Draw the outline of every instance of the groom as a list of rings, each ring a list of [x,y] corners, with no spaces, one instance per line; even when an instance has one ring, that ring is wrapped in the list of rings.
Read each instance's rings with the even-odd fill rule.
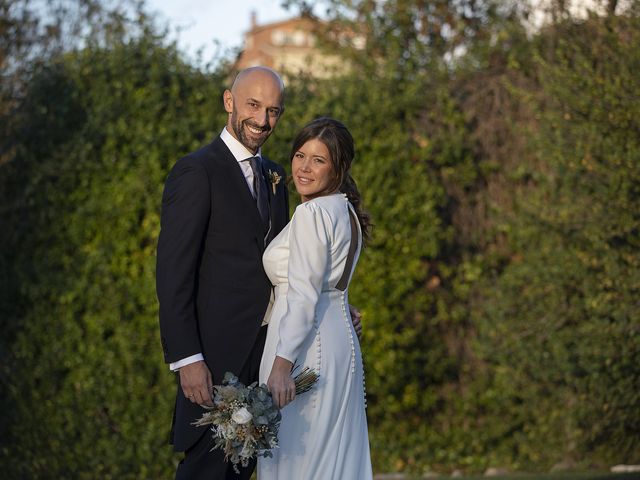
[[[231,89],[224,92],[223,101],[228,117],[226,125],[212,143],[180,159],[171,170],[166,182],[162,200],[161,229],[158,243],[156,284],[160,307],[160,329],[165,361],[179,374],[171,438],[174,449],[186,453],[176,472],[176,479],[249,479],[255,464],[241,470],[240,475],[235,474],[230,463],[225,462],[221,450],[210,451],[213,446],[210,429],[191,425],[206,411],[199,405],[212,405],[212,386],[221,383],[226,370],[236,374],[244,384],[256,381],[267,328],[261,325],[270,299],[271,285],[263,269],[262,256],[265,246],[278,234],[288,221],[288,199],[283,168],[262,156],[261,147],[271,134],[284,110],[284,85],[278,74],[266,67],[254,67],[243,71],[237,76]]]

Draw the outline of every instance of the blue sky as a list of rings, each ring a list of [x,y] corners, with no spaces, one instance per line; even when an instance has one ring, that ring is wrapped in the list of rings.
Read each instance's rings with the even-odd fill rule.
[[[162,24],[169,23],[172,38],[177,38],[179,47],[187,53],[192,54],[200,47],[204,47],[204,61],[211,57],[216,51],[214,40],[219,41],[224,50],[242,46],[243,33],[250,28],[250,16],[252,11],[256,11],[258,24],[262,24],[282,20],[293,16],[294,12],[288,12],[281,7],[280,0],[147,0],[146,4],[148,11],[155,13]]]

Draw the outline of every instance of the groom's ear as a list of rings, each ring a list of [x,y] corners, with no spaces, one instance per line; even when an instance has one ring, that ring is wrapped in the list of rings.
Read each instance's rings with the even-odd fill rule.
[[[233,112],[233,96],[230,90],[229,91],[228,89],[224,91],[223,96],[223,102],[225,110],[228,114]]]

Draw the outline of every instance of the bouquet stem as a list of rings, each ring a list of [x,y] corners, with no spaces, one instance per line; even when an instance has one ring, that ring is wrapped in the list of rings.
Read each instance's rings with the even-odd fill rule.
[[[309,367],[305,367],[301,372],[294,376],[294,381],[296,389],[296,395],[304,393],[310,390],[317,382],[319,378],[319,374],[314,370],[310,369]],[[292,370],[292,376],[299,367],[295,365]]]

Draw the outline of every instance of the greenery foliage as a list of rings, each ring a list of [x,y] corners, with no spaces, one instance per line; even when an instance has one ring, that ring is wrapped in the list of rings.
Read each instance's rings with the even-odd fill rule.
[[[358,144],[353,172],[376,226],[350,291],[351,302],[363,310],[365,367],[372,452],[376,471],[480,472],[490,466],[541,471],[560,463],[579,466],[640,462],[640,252],[640,80],[640,17],[636,2],[579,20],[560,8],[550,25],[528,31],[521,10],[507,9],[504,2],[416,1],[356,2],[326,1],[328,23],[317,35],[348,62],[348,69],[329,79],[289,75],[286,112],[264,151],[288,168],[289,144],[300,126],[318,115],[329,115],[346,122]],[[21,25],[17,15],[0,35],[3,75],[12,81],[1,90],[0,187],[0,400],[0,462],[7,478],[171,478],[177,459],[167,444],[175,381],[163,363],[158,335],[154,274],[160,198],[165,176],[176,159],[212,139],[226,121],[220,97],[233,71],[225,61],[212,69],[190,65],[140,11],[96,10],[100,3],[76,2],[89,28],[72,33],[83,40],[44,49],[34,23]],[[335,32],[347,30],[366,40],[362,50],[343,37],[336,50]],[[289,1],[291,8],[305,8],[305,2]]]

